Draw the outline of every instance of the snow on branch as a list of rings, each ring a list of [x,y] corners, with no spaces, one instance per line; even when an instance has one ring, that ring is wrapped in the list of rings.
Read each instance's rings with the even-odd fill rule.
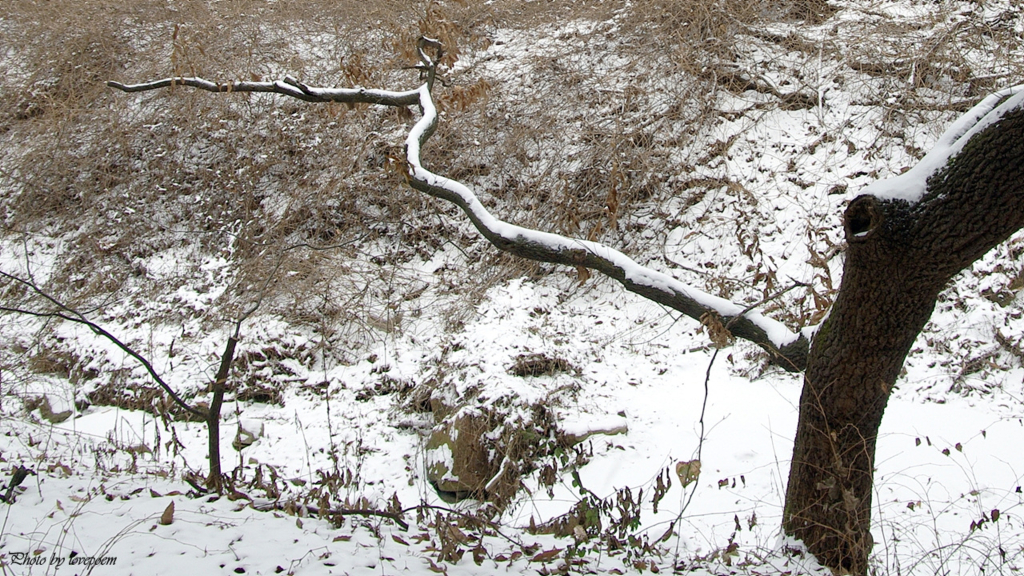
[[[331,89],[310,87],[289,76],[283,80],[268,82],[242,82],[216,83],[201,78],[187,77],[175,77],[138,84],[124,84],[109,80],[106,85],[127,92],[139,92],[178,86],[185,86],[218,93],[245,92],[270,93],[280,94],[311,102],[369,103],[390,106],[407,106],[417,104],[419,100],[419,91],[397,92],[359,88],[347,89]]]
[[[903,200],[914,203],[922,199],[927,191],[927,182],[930,177],[946,166],[949,161],[958,155],[968,141],[976,134],[999,121],[1006,114],[1024,106],[1024,85],[1019,85],[991,94],[960,117],[946,130],[926,156],[916,165],[901,175],[889,179],[876,181],[863,189],[859,194],[870,195],[883,200]]]
[[[411,129],[405,142],[408,182],[414,189],[458,205],[482,235],[497,248],[518,256],[537,261],[590,268],[609,276],[630,291],[676,310],[696,320],[707,322],[709,318],[716,319],[735,336],[753,342],[769,352],[775,363],[788,370],[799,371],[805,367],[809,343],[807,335],[794,333],[783,324],[741,305],[691,287],[670,276],[639,264],[619,251],[601,244],[517,226],[494,217],[468,187],[457,181],[437,175],[424,168],[420,152],[437,127],[438,116],[431,93],[437,63],[440,59],[441,47],[437,41],[421,37],[418,49],[422,65],[417,67],[425,76],[425,83],[414,91],[396,92],[361,89],[332,89],[309,87],[292,78],[273,82],[240,82],[220,84],[197,78],[172,78],[141,84],[126,85],[108,81],[109,86],[129,92],[138,92],[181,85],[215,92],[271,92],[313,102],[365,102],[389,106],[418,105],[422,116]],[[435,56],[428,55],[426,47],[435,50]]]

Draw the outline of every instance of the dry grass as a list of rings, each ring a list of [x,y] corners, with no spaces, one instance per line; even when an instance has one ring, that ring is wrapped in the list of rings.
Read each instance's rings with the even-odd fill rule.
[[[895,110],[931,112],[1021,78],[1019,18],[1010,12],[955,14],[936,9],[930,21],[875,18],[842,25],[828,20],[835,8],[819,0],[793,0],[767,4],[750,0],[587,0],[559,2],[457,0],[418,2],[192,2],[177,6],[150,1],[11,0],[0,7],[0,27],[10,49],[0,57],[7,74],[0,92],[0,210],[8,240],[24,234],[59,244],[48,289],[72,304],[105,310],[112,304],[140,300],[153,318],[171,321],[198,314],[213,323],[232,318],[264,295],[263,310],[316,329],[353,354],[364,344],[398,333],[424,307],[444,304],[453,329],[473,313],[470,304],[492,285],[514,276],[548,274],[552,268],[502,256],[478,239],[452,207],[437,204],[407,190],[396,170],[409,114],[363,106],[310,105],[263,96],[216,96],[179,90],[130,96],[107,90],[104,80],[136,81],[182,73],[221,79],[268,79],[290,74],[316,84],[405,88],[414,85],[412,42],[421,33],[441,38],[456,69],[436,96],[445,117],[424,158],[436,170],[474,185],[493,212],[520,224],[606,242],[642,259],[659,257],[664,235],[682,223],[696,223],[703,233],[738,239],[728,250],[751,266],[743,278],[712,274],[697,281],[722,295],[752,298],[770,289],[772,269],[749,230],[771,211],[734,180],[690,175],[719,166],[734,141],[708,143],[708,133],[728,116],[719,110],[722,91],[759,90],[785,108],[787,95],[800,107],[817,87],[796,65],[752,60],[752,47],[788,51],[798,61],[845,61],[844,82],[872,82],[873,69],[897,65],[898,72],[875,97],[900,103],[886,106],[894,126],[901,120]],[[228,261],[227,290],[208,311],[188,310],[165,298],[181,286],[213,287],[199,265],[215,257]],[[424,295],[415,264],[442,249],[463,255],[460,265],[437,274],[438,284]],[[688,210],[711,203],[737,213],[726,233]],[[498,40],[514,51],[516,67],[495,67],[482,52]],[[817,295],[787,318],[803,323],[822,308]],[[159,255],[176,254],[172,271],[146,267]],[[910,54],[898,39],[912,31],[920,40]],[[864,35],[886,42],[884,50],[867,53]],[[798,32],[772,32],[782,22]],[[577,282],[576,271],[567,271],[564,283]],[[820,40],[831,25],[839,34]],[[777,89],[763,78],[782,78]]]
[[[721,105],[733,95],[761,101],[751,113],[819,107],[816,96],[836,84],[857,95],[856,107],[879,109],[886,128],[870,153],[914,147],[911,116],[943,119],[990,90],[1024,80],[1021,15],[1008,8],[962,12],[929,4],[927,17],[901,19],[852,5],[864,18],[829,20],[835,8],[822,0],[612,0],[540,1],[502,0],[201,2],[169,3],[150,0],[8,0],[0,6],[0,31],[8,48],[0,56],[6,75],[0,87],[0,216],[6,245],[25,238],[52,248],[46,289],[103,322],[133,327],[148,323],[215,328],[262,300],[261,311],[315,335],[315,350],[257,341],[240,352],[231,380],[241,401],[280,403],[292,375],[280,354],[309,366],[361,360],[369,346],[406,333],[422,313],[442,317],[451,332],[470,320],[486,290],[511,278],[552,276],[566,288],[579,291],[577,272],[511,258],[483,242],[455,209],[410,191],[400,175],[401,145],[412,114],[366,106],[314,105],[265,96],[218,96],[179,89],[134,96],[108,91],[105,80],[138,81],[178,74],[261,81],[291,75],[313,84],[404,89],[415,85],[413,42],[421,33],[439,38],[447,48],[449,72],[435,95],[444,119],[423,157],[437,172],[467,182],[496,215],[519,224],[607,243],[638,259],[674,267],[665,237],[682,229],[680,244],[712,239],[720,253],[672,271],[721,296],[753,302],[781,288],[759,234],[773,225],[773,203],[747,189],[740,176],[724,172],[741,134],[716,139],[715,128],[743,117]],[[42,331],[34,342],[0,346],[4,389],[26,397],[27,370],[95,384],[91,401],[180,417],[161,393],[123,367],[93,374],[75,343]],[[825,314],[838,285],[831,272],[842,249],[832,226],[809,209],[803,236],[808,276],[813,288],[767,304],[765,311],[796,327],[815,323]],[[549,415],[538,408],[527,425],[507,428],[493,447],[512,464],[495,488],[495,501],[507,504],[518,493],[521,475],[536,471],[543,483],[558,479],[556,452]],[[429,409],[431,385],[386,380],[361,397],[398,392],[421,410]],[[510,371],[521,376],[573,370],[560,358],[520,357]],[[173,296],[180,287],[223,294],[201,309]],[[425,275],[422,264],[443,251],[450,257],[442,268]],[[843,134],[825,134],[810,147],[842,141]],[[201,266],[224,261],[219,277]],[[828,63],[822,79],[813,75],[819,62]],[[351,479],[334,487],[352,493]]]

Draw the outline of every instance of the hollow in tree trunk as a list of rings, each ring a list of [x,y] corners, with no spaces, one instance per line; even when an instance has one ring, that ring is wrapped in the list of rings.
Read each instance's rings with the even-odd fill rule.
[[[843,217],[848,246],[841,288],[829,316],[813,340],[806,369],[784,515],[785,532],[802,540],[824,565],[856,574],[866,574],[873,541],[870,532],[873,467],[878,430],[887,401],[912,344],[930,317],[939,293],[952,277],[1024,225],[1024,109],[1015,110],[977,134],[947,164],[927,181],[927,192],[916,202],[865,195],[852,200]]]

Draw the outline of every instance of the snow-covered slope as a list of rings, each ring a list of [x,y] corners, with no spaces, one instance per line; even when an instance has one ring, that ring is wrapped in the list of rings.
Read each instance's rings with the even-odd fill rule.
[[[31,280],[135,348],[187,399],[202,402],[234,320],[258,301],[261,307],[246,319],[221,431],[224,465],[237,479],[230,496],[199,495],[184,478],[207,469],[205,425],[175,419],[141,366],[86,327],[10,314],[2,316],[0,455],[7,479],[18,465],[33,469],[4,510],[0,561],[10,574],[171,574],[187,572],[334,574],[675,571],[702,574],[806,574],[819,568],[779,531],[801,378],[767,365],[760,350],[741,342],[716,352],[698,324],[578,271],[509,262],[482,241],[458,213],[408,191],[395,167],[412,118],[391,111],[184,92],[71,98],[31,67],[34,53],[26,43],[0,53],[11,74],[0,95],[17,112],[3,117],[0,193],[5,221],[0,270]],[[711,18],[669,1],[539,4],[538,2],[436,2],[418,17],[396,10],[392,27],[372,27],[380,12],[349,12],[350,21],[282,20],[276,12],[232,19],[209,9],[251,52],[233,59],[199,21],[181,21],[154,8],[118,23],[115,66],[97,68],[93,43],[72,52],[82,68],[138,82],[167,72],[151,65],[167,47],[174,67],[211,75],[282,77],[405,90],[418,83],[406,66],[409,34],[426,32],[457,46],[437,95],[442,124],[422,157],[431,170],[473,186],[488,209],[511,222],[608,244],[639,262],[745,306],[797,283],[807,284],[766,302],[760,310],[796,331],[821,321],[841,280],[841,207],[871,182],[901,173],[924,155],[958,114],[990,92],[1023,80],[1024,21],[1014,2],[836,2],[816,18],[758,12],[755,3],[706,3],[722,12]],[[884,419],[877,453],[873,563],[881,574],[1011,574],[1024,564],[1020,448],[1024,440],[1024,323],[1017,293],[1024,285],[1017,235],[949,286],[906,365]],[[531,421],[535,405],[563,432],[590,436],[575,451],[538,436],[541,457],[501,512],[473,500],[446,504],[426,481],[425,444],[435,420],[423,410],[433,402],[466,402],[508,421]],[[590,533],[560,538],[528,529],[607,497],[637,518],[620,550]],[[559,359],[566,368],[535,376],[516,376],[517,358]],[[41,304],[26,290],[4,283],[4,306]],[[29,17],[10,8],[0,23],[10,34],[31,29]],[[676,465],[700,459],[700,478],[683,487]],[[240,426],[258,436],[250,446],[231,447]],[[385,513],[317,514],[306,506]],[[612,505],[602,527],[623,516]]]

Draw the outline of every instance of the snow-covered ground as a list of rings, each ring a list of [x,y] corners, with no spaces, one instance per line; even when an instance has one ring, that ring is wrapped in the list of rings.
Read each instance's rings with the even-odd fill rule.
[[[499,281],[458,314],[460,271],[473,257],[452,241],[402,264],[402,283],[415,293],[374,310],[372,333],[338,354],[324,352],[326,336],[281,314],[257,312],[242,325],[242,376],[281,394],[280,402],[228,401],[220,434],[225,470],[235,469],[237,492],[218,497],[198,494],[183,476],[206,470],[206,426],[98,404],[76,411],[74,403],[104,385],[147,380],[135,361],[84,327],[4,316],[0,325],[14,369],[0,373],[0,454],[7,479],[18,465],[32,469],[9,506],[1,504],[0,561],[4,574],[455,574],[670,571],[699,574],[816,574],[821,568],[779,531],[801,383],[800,377],[766,365],[757,348],[742,342],[716,352],[697,324],[595,277],[581,284],[573,271]],[[770,314],[794,327],[819,321],[841,276],[841,209],[864,185],[912,166],[957,115],[942,102],[896,119],[901,91],[851,65],[750,35],[736,56],[740,72],[756,71],[777,93],[722,91],[715,99],[717,119],[698,148],[673,150],[681,172],[664,176],[660,186],[685,191],[698,180],[708,191],[636,203],[625,242],[631,256],[710,292],[750,304],[794,280],[812,285],[815,294],[791,291]],[[981,260],[945,292],[909,359],[883,419],[876,460],[872,561],[879,574],[1012,574],[1024,568],[1024,460],[1024,358],[1019,234]],[[543,405],[564,432],[627,428],[625,432],[592,435],[582,443],[578,485],[564,464],[552,487],[535,470],[492,526],[468,518],[483,506],[472,500],[446,504],[426,481],[425,441],[435,421],[410,406],[418,388],[463,397],[511,418],[532,405]],[[608,92],[644,87],[636,115],[664,113],[677,93],[672,78],[648,77],[614,54],[615,19],[604,22],[577,21],[533,31],[495,29],[488,47],[464,55],[449,76],[489,80],[501,115],[546,118],[528,96],[553,91],[567,79],[544,68],[554,61],[594,85],[594,100],[565,117],[566,148],[528,151],[524,170],[543,172],[562,160],[571,173],[589,130],[605,115],[628,119],[632,111],[602,103]],[[185,267],[195,280],[155,298],[110,298],[94,320],[141,351],[177,391],[201,401],[228,333],[204,316],[238,280],[224,254],[203,255],[176,246],[135,262],[147,278],[175,280]],[[922,3],[848,3],[825,25],[798,28],[800,42],[835,41],[853,60],[866,54],[861,41],[873,38],[881,55],[897,41],[873,36],[880,18],[926,31],[949,25],[951,33],[1012,14],[1013,3],[956,4],[939,23]],[[615,552],[585,539],[530,533],[529,528],[566,513],[583,498],[611,498],[626,487],[643,504],[632,534],[653,544],[645,554]],[[68,247],[59,239],[12,237],[3,239],[0,269],[44,283]],[[72,354],[80,360],[68,372],[20,369],[40,341],[55,355]],[[573,369],[527,378],[509,372],[518,357],[534,354],[564,360]],[[498,168],[469,178],[489,207],[519,207],[514,199],[490,197],[508,175]],[[380,515],[321,518],[306,505],[399,513],[405,525]],[[965,62],[998,76],[1002,62],[976,45],[962,53]],[[796,91],[814,93],[817,105],[786,110],[772,99]],[[687,132],[679,116],[657,119],[662,144]],[[700,459],[697,481],[682,487],[676,465]],[[46,396],[50,412],[75,411],[67,420],[52,424],[31,400]],[[232,447],[240,426],[258,436],[250,446]],[[482,133],[474,158],[485,158],[496,145]],[[606,37],[602,58],[579,38]],[[673,483],[656,505],[652,499],[664,477]],[[576,564],[566,565],[563,550],[583,551]],[[169,310],[182,311],[174,321],[153,320]],[[1020,14],[1007,25],[1024,37]],[[796,33],[782,24],[764,34]],[[470,228],[459,219],[454,229],[465,236]]]
[[[655,514],[647,501],[643,528],[660,537],[673,519],[679,521],[658,562],[661,568],[710,565],[710,574],[724,569],[721,560],[697,561],[736,543],[732,569],[748,573],[806,573],[814,568],[810,559],[780,555],[779,524],[800,388],[800,378],[773,370],[753,379],[736,372],[742,348],[721,351],[714,363],[693,329],[654,306],[603,287],[558,303],[559,289],[518,280],[492,289],[475,319],[458,336],[407,336],[377,350],[377,362],[391,365],[391,376],[412,378],[442,345],[458,337],[480,380],[525,396],[549,393],[559,384],[544,376],[518,385],[506,368],[522,352],[560,354],[579,368],[578,391],[558,401],[559,412],[573,426],[621,416],[629,433],[591,438],[592,458],[579,472],[585,487],[604,497],[623,487],[650,489],[663,469],[702,456],[700,481],[683,490],[676,481]],[[205,430],[202,424],[163,424],[146,413],[96,406],[60,424],[5,418],[0,450],[9,465],[23,464],[34,468],[14,506],[5,507],[4,550],[12,573],[76,573],[70,566],[13,567],[15,551],[37,558],[116,557],[116,567],[95,566],[95,573],[178,573],[222,567],[235,573],[358,574],[425,572],[433,567],[432,531],[409,511],[407,531],[385,519],[348,516],[339,527],[320,519],[255,510],[245,499],[194,497],[179,476],[186,468],[204,468]],[[878,447],[875,517],[876,561],[889,573],[1010,573],[1022,560],[1020,445],[1024,440],[1021,406],[1007,393],[1002,407],[992,400],[948,395],[943,403],[927,402],[908,384],[914,381],[913,367],[888,408]],[[300,373],[280,408],[241,403],[228,407],[222,438],[229,467],[236,463],[251,477],[259,466],[272,466],[284,481],[284,501],[323,480],[319,471],[343,470],[354,475],[346,497],[384,510],[394,494],[405,508],[423,503],[446,507],[423,478],[423,437],[387,395],[356,401],[356,392],[377,383],[368,361],[323,372]],[[578,496],[565,477],[549,497],[540,485],[523,492],[504,518],[503,528],[518,545],[492,534],[481,541],[487,557],[479,566],[469,557],[443,568],[451,573],[532,572],[540,566],[525,556],[509,564],[491,558],[510,557],[522,545],[540,544],[540,551],[567,547],[560,539],[525,534],[521,528],[566,512]],[[239,420],[259,423],[264,433],[256,443],[239,451],[230,449]],[[599,554],[586,558],[595,570],[624,569],[619,559]],[[1005,370],[1003,387],[1019,391],[1024,369]],[[174,521],[164,526],[158,520],[173,501]],[[320,395],[302,391],[326,380],[330,387]],[[700,420],[709,365],[702,448]],[[267,498],[255,489],[247,493],[259,503]],[[548,311],[539,317],[526,313],[536,308]],[[472,511],[472,501],[452,506]]]

